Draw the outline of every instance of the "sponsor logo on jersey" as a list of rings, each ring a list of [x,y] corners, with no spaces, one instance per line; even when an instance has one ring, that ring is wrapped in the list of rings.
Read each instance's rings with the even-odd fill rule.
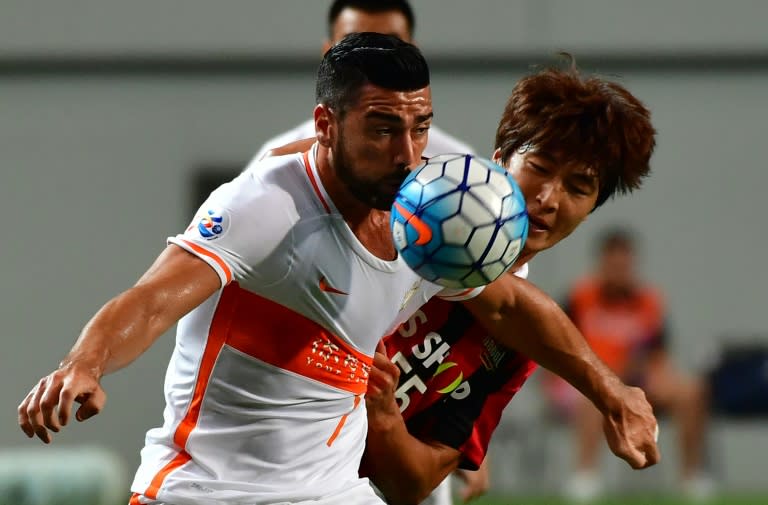
[[[441,335],[433,331],[426,334],[423,339],[410,348],[410,355],[406,356],[402,351],[398,351],[390,357],[391,361],[399,367],[401,371],[399,384],[395,393],[395,397],[401,412],[405,412],[411,402],[411,395],[416,393],[423,394],[427,391],[427,382],[436,381],[438,376],[442,376],[450,370],[457,375],[448,383],[440,378],[439,383],[441,388],[433,390],[438,393],[447,395],[456,400],[463,400],[471,394],[471,386],[461,370],[461,365],[455,362],[444,360],[450,355],[451,345],[443,339]],[[420,310],[415,313],[398,329],[399,337],[408,338],[417,333],[417,327],[427,322],[426,314]],[[429,370],[434,368],[431,377],[420,377],[417,371],[418,368]]]
[[[440,394],[448,394],[452,392],[458,388],[461,384],[464,378],[463,373],[460,369],[458,375],[450,384],[442,388],[437,390]],[[454,362],[442,362],[438,367],[434,374],[433,373],[433,378],[453,367],[458,366],[458,364]]]
[[[485,349],[481,356],[481,361],[486,370],[491,371],[498,369],[502,359],[506,356],[507,352],[504,348],[500,347],[492,337],[486,336],[483,340],[483,344]]]
[[[421,279],[417,279],[409,289],[404,296],[399,309],[401,312],[405,308],[410,300],[413,296],[418,290],[421,285]]]
[[[217,211],[209,209],[199,220],[197,226],[198,231],[202,237],[208,240],[214,239],[219,237],[224,233],[226,225],[224,211]]]

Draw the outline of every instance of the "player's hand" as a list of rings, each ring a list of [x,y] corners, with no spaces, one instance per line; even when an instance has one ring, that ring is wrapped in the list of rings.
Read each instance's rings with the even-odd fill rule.
[[[368,382],[368,386],[365,398],[369,422],[386,423],[388,418],[401,418],[400,413],[395,396],[395,392],[398,385],[400,370],[387,356],[384,344],[380,341],[375,352]]]
[[[35,435],[47,444],[51,442],[51,432],[57,432],[69,422],[74,402],[81,404],[74,415],[78,421],[83,421],[93,416],[101,411],[106,401],[106,395],[99,383],[99,377],[92,368],[70,363],[63,366],[40,380],[28,394],[18,407],[18,421],[22,430],[30,439]]]
[[[657,421],[642,389],[634,387],[624,386],[625,390],[620,397],[621,401],[617,408],[612,409],[604,415],[603,428],[609,447],[615,455],[625,460],[634,469],[646,468],[659,462],[660,455],[657,443]]]
[[[480,466],[478,470],[472,471],[460,469],[455,472],[458,477],[463,481],[463,485],[460,494],[462,502],[466,503],[485,494],[488,490],[490,486],[490,479],[488,467],[488,458],[486,458]]]

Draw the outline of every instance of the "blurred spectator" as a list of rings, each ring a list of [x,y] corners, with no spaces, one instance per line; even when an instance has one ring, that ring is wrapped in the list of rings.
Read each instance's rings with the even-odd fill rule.
[[[682,491],[693,498],[704,498],[712,493],[712,481],[702,470],[705,431],[709,414],[707,389],[703,378],[688,376],[676,368],[669,356],[665,303],[659,291],[645,282],[637,270],[637,252],[635,238],[629,231],[617,228],[605,231],[597,242],[596,264],[593,272],[573,285],[569,290],[564,308],[598,355],[626,382],[642,387],[657,412],[670,416],[678,427]],[[602,438],[602,417],[592,404],[567,384],[551,374],[545,378],[545,386],[559,413],[572,422],[575,438],[575,471],[563,490],[570,498],[579,501],[588,501],[600,494],[604,486],[599,475],[600,445]]]

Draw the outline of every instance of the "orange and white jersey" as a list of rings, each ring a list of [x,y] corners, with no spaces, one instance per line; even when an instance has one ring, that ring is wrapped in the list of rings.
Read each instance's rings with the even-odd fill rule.
[[[368,487],[367,480],[357,478],[367,427],[363,396],[376,343],[442,288],[418,278],[401,260],[385,261],[374,256],[358,241],[325,192],[314,164],[316,145],[308,153],[277,157],[254,163],[239,176],[212,193],[186,232],[168,240],[207,262],[220,276],[222,288],[178,323],[176,345],[166,374],[164,426],[149,431],[132,489],[137,503],[156,501],[180,504],[269,503],[324,499],[358,486]],[[440,293],[454,300],[457,291]],[[478,290],[457,296],[473,296]]]

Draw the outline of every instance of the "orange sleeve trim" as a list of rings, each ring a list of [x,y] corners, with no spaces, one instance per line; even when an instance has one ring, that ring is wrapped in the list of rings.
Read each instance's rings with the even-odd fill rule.
[[[329,206],[322,194],[316,179],[312,171],[309,159],[309,151],[303,152],[303,156],[305,168],[311,184],[315,192],[322,204],[325,210],[328,214],[332,214]]]
[[[182,239],[180,240],[194,251],[199,254],[209,258],[216,262],[225,274],[226,281],[227,285],[230,281],[231,283],[232,275],[231,269],[228,266],[219,256],[212,252],[196,244],[187,240]]]

